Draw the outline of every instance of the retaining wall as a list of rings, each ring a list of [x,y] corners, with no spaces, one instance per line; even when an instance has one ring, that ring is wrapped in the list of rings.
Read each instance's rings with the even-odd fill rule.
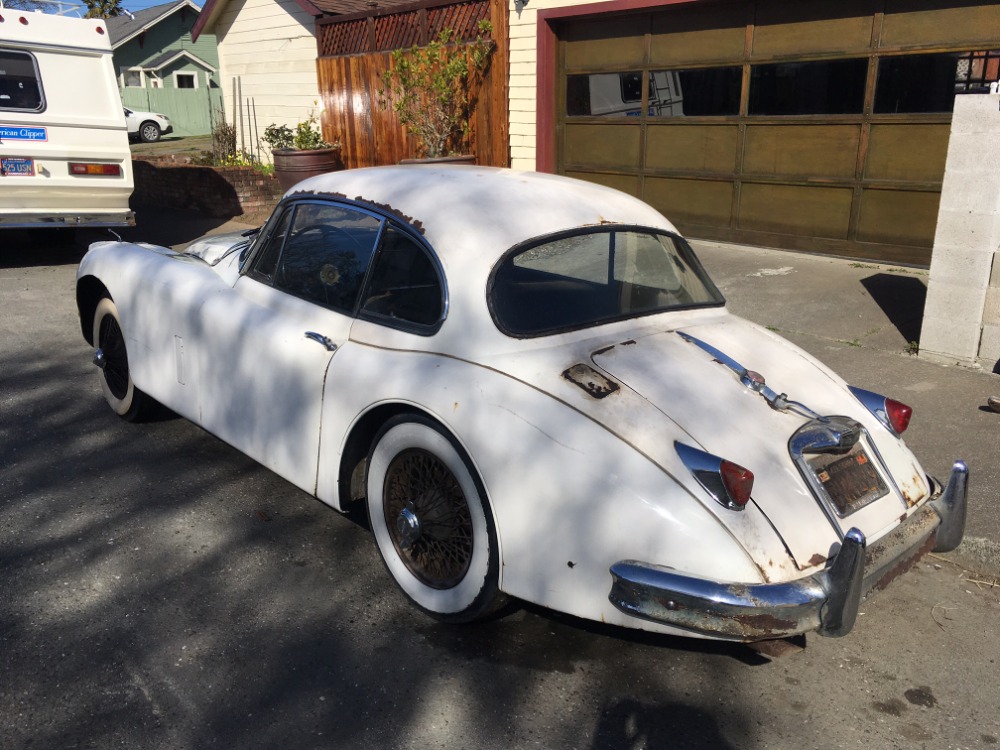
[[[196,210],[207,217],[245,217],[246,223],[259,223],[266,218],[282,195],[281,188],[273,177],[261,174],[250,167],[207,167],[168,161],[132,160],[135,186],[132,198],[132,204]]]

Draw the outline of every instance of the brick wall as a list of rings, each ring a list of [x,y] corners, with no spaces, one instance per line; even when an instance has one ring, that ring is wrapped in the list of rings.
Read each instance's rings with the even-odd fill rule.
[[[262,174],[248,167],[211,167],[152,160],[132,160],[135,187],[131,202],[136,205],[159,206],[171,208],[191,209],[210,217],[240,217],[248,223],[257,224],[267,217],[282,194],[276,179]]]

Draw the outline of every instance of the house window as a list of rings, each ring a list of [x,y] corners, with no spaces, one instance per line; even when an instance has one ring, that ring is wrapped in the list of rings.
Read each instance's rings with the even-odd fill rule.
[[[144,78],[142,70],[136,69],[122,68],[121,71],[122,84],[126,87],[144,88]]]
[[[193,73],[174,73],[175,83],[175,87],[179,89],[193,89],[197,88],[197,76]]]

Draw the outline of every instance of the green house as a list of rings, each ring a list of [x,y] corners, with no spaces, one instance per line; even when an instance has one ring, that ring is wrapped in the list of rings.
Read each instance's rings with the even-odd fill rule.
[[[129,14],[106,19],[113,50],[113,58],[124,105],[131,109],[162,113],[172,120],[175,136],[210,134],[221,107],[221,92],[218,73],[219,63],[216,39],[213,34],[201,34],[195,42],[190,32],[202,9],[189,0],[177,0]]]

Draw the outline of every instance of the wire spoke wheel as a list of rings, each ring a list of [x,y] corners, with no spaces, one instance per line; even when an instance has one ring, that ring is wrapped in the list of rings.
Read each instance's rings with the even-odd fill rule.
[[[428,586],[437,589],[450,588],[462,580],[467,572],[473,555],[474,537],[468,502],[455,477],[443,462],[427,451],[417,449],[403,452],[394,459],[388,468],[383,497],[384,515],[396,552],[413,575]],[[420,531],[413,533],[399,520],[406,510]]]
[[[371,529],[385,566],[405,595],[427,614],[448,622],[466,622],[486,617],[503,604],[504,598],[499,589],[499,554],[495,527],[483,485],[467,454],[457,440],[435,421],[421,414],[402,414],[388,420],[376,434],[368,458],[366,481],[366,502]]]

